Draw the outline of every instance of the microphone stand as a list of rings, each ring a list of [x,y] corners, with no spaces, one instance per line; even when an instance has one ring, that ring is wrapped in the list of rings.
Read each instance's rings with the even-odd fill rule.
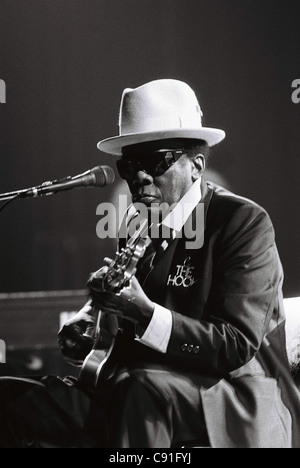
[[[51,181],[47,181],[37,186],[19,190],[12,192],[8,192],[0,194],[0,201],[7,201],[0,209],[1,211],[12,201],[18,198],[36,197],[46,195],[52,195],[62,191],[66,191],[77,187],[102,186],[113,183],[115,176],[113,170],[108,166],[98,166],[94,168],[76,176],[68,176],[61,179],[56,179]]]
[[[20,198],[24,198],[28,196],[28,192],[32,192],[30,196],[35,197],[43,195],[50,195],[54,194],[58,190],[67,190],[73,187],[70,183],[66,188],[65,183],[67,181],[71,181],[73,177],[69,176],[62,179],[51,181],[47,181],[34,188],[30,188],[18,190],[19,191],[8,192],[0,194],[0,201],[7,201],[0,208],[0,212],[11,202],[16,199]],[[74,179],[74,184],[75,186],[76,179]]]
[[[11,196],[10,198],[6,197],[8,198],[1,198],[4,200],[6,199],[7,200],[6,203],[3,204],[0,208],[0,212],[11,202],[19,197],[18,193],[17,195]]]

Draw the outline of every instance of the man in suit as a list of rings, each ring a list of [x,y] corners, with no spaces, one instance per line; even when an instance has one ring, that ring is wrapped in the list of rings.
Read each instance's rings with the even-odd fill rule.
[[[86,329],[95,326],[96,312],[100,311],[100,342],[105,347],[113,340],[113,350],[93,391],[82,382],[44,380],[42,388],[31,390],[35,396],[39,393],[40,403],[34,405],[32,394],[25,397],[27,411],[49,413],[50,401],[56,415],[47,422],[36,423],[34,431],[28,417],[23,419],[22,428],[29,426],[39,440],[36,446],[45,446],[47,439],[53,441],[54,428],[66,445],[129,448],[143,447],[162,448],[186,446],[190,444],[220,448],[287,448],[300,446],[300,404],[299,395],[290,373],[285,344],[285,321],[282,298],[283,273],[275,243],[273,226],[266,211],[258,205],[205,180],[205,166],[210,147],[222,141],[226,134],[221,130],[202,126],[202,113],[195,94],[187,84],[176,80],[156,80],[134,89],[124,89],[121,102],[119,135],[99,142],[99,149],[116,157],[120,176],[126,180],[132,195],[132,213],[139,207],[146,206],[151,241],[137,265],[136,273],[123,289],[116,291],[109,287],[108,275],[110,260],[98,271],[92,274],[88,281],[90,301],[59,333],[59,341],[63,355],[73,363],[81,363],[92,344]],[[26,405],[19,401],[11,405],[9,412],[12,422],[16,419],[16,408],[24,414]],[[15,439],[20,440],[20,425],[14,423]],[[127,239],[120,237],[120,249],[125,246]],[[159,219],[158,227],[150,224],[153,218]],[[65,434],[67,426],[71,429],[68,441]],[[61,413],[59,425],[57,416],[57,405]]]

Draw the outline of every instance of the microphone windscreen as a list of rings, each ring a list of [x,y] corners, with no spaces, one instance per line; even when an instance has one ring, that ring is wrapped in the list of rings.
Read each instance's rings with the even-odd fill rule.
[[[107,165],[102,165],[104,166],[98,166],[91,170],[95,177],[95,185],[97,186],[101,186],[101,187],[112,184],[115,180],[115,175],[114,171],[111,167]]]

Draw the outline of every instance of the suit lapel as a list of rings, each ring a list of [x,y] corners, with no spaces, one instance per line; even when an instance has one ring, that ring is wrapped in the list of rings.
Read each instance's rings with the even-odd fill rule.
[[[143,283],[143,287],[146,293],[152,292],[151,293],[152,300],[161,300],[162,294],[165,294],[165,286],[167,282],[170,270],[172,265],[177,262],[177,258],[182,254],[183,246],[187,240],[190,242],[194,239],[186,239],[184,235],[184,231],[183,229],[175,239],[169,241],[169,245],[165,250],[163,247],[163,243],[159,248],[153,260],[152,267],[149,273]],[[203,179],[201,184],[202,196],[201,203],[204,203],[204,225],[203,229],[205,229],[207,213],[210,202],[213,195],[213,191],[211,187],[207,185],[206,181]],[[198,211],[195,208],[190,216],[195,217]]]

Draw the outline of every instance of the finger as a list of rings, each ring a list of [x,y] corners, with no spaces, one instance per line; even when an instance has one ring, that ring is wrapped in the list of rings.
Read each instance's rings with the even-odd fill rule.
[[[108,267],[112,262],[113,260],[111,258],[107,257],[106,256],[103,260],[103,261]]]
[[[80,360],[84,359],[87,354],[89,353],[93,346],[93,340],[85,338],[79,341],[75,341],[70,339],[64,340],[59,339],[58,342],[61,352],[64,356],[69,358],[73,360]]]
[[[135,276],[132,276],[131,279],[131,285],[134,287],[140,287],[140,283],[139,282]]]
[[[132,298],[132,294],[131,285],[125,287],[120,291],[119,296],[120,297],[125,300],[130,301]]]
[[[64,345],[68,348],[70,349],[75,347],[73,346],[76,346],[76,341],[68,339],[66,341],[65,339]]]
[[[58,333],[58,341],[60,345],[68,349],[69,350],[73,348],[78,344],[82,344],[92,339],[92,338],[83,335],[83,330],[76,324],[72,324],[70,325],[66,325],[62,328],[61,332]]]
[[[102,267],[98,270],[96,272],[92,273],[92,278],[101,278],[106,274],[108,270],[108,266],[104,266]]]

